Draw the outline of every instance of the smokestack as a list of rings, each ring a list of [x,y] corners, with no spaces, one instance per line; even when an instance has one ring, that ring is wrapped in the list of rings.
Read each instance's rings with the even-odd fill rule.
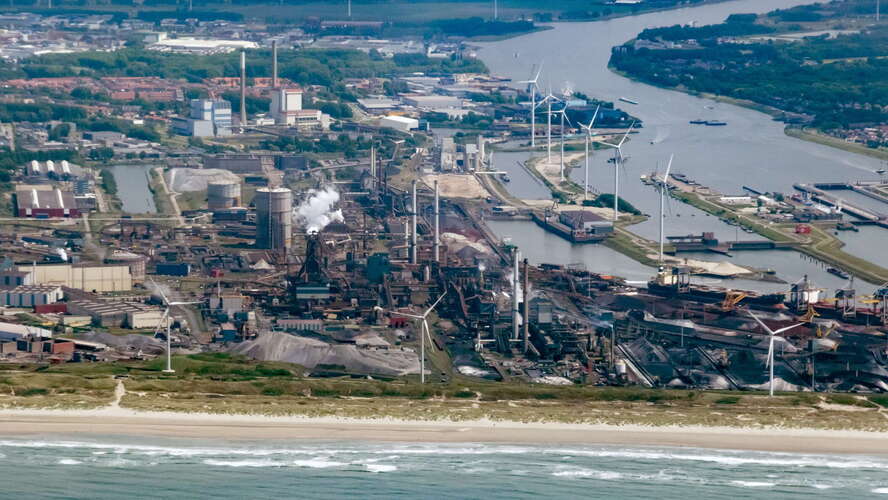
[[[523,329],[524,353],[526,354],[529,348],[529,280],[528,265],[529,267],[528,259],[523,259],[523,269],[524,273],[523,280]]]
[[[371,188],[374,192],[377,188],[378,182],[377,183],[376,160],[376,150],[375,146],[372,146],[370,152],[370,165],[369,169],[371,180]]]
[[[275,89],[278,87],[278,72],[277,49],[277,41],[273,39],[272,44],[272,88]]]
[[[188,5],[188,10],[190,13],[193,9],[193,0],[189,0]]]
[[[245,94],[246,90],[246,76],[245,55],[245,51],[242,51],[240,55],[240,67],[241,71],[240,82],[240,97],[241,101],[240,106],[240,121],[241,127],[245,127],[247,119]]]
[[[440,263],[440,204],[438,180],[434,180],[434,258],[435,262]]]
[[[513,254],[513,269],[512,312],[513,327],[512,340],[516,342],[519,338],[519,304],[518,293],[520,284],[519,283],[520,278],[519,265],[520,252],[516,248]]]
[[[412,184],[412,238],[411,259],[411,263],[416,264],[418,260],[417,255],[417,220],[418,216],[417,193],[417,182],[415,179]]]

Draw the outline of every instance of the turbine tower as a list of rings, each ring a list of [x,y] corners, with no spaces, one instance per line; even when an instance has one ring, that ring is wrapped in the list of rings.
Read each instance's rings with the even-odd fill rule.
[[[618,221],[619,213],[619,171],[623,164],[624,158],[622,152],[622,147],[634,127],[635,122],[633,122],[620,141],[616,144],[609,143],[602,141],[598,141],[602,144],[614,148],[615,152],[614,157],[614,222]]]
[[[805,323],[800,323],[774,331],[763,322],[750,310],[747,310],[748,314],[766,331],[769,333],[769,345],[767,359],[766,363],[769,368],[769,396],[774,397],[774,354],[775,356],[774,344],[775,336],[804,324]]]
[[[565,141],[565,121],[566,119],[569,125],[570,123],[566,116],[567,103],[565,101],[563,106],[559,113],[560,115],[560,178],[562,182],[566,179],[564,174],[565,168],[565,159],[564,155]]]
[[[421,383],[425,384],[425,342],[427,335],[431,343],[430,332],[427,321],[427,316],[431,313],[444,297],[447,293],[445,292],[421,315],[416,315],[400,312],[396,312],[396,314],[409,317],[421,321],[421,329],[420,336],[421,342],[420,353]]]
[[[588,126],[580,124],[581,128],[586,131],[585,150],[585,163],[584,186],[584,199],[588,199],[589,183],[590,150],[590,145],[593,137],[592,130],[595,120],[600,109],[600,104],[596,109]]]
[[[155,330],[155,335],[159,332],[166,322],[166,368],[162,371],[165,373],[174,373],[171,364],[171,339],[170,312],[172,307],[197,304],[201,302],[170,302],[156,282],[152,279],[151,281],[155,289],[159,294],[165,306],[164,312]]]
[[[670,173],[674,155],[670,155],[669,161],[663,178],[657,185],[660,193],[659,214],[660,221],[659,228],[659,262],[662,267],[664,260],[664,225],[665,215],[664,210],[665,200],[668,193],[668,180]]]
[[[517,83],[523,83],[528,85],[529,92],[531,96],[531,148],[535,148],[535,132],[536,100],[535,100],[538,89],[539,91],[538,82],[543,65],[542,62],[533,79],[519,82]]]

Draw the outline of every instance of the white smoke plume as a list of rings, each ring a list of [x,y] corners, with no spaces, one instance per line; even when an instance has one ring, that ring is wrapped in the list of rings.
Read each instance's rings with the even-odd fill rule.
[[[68,255],[66,251],[62,248],[56,248],[56,252],[63,262],[68,262]]]
[[[573,83],[569,82],[571,81],[566,81],[562,89],[562,94],[564,98],[569,99],[573,98],[574,92],[574,88]]]
[[[340,196],[338,192],[332,187],[328,186],[320,190],[311,190],[307,199],[300,205],[293,210],[293,215],[296,223],[304,225],[307,233],[312,233],[320,231],[333,222],[344,220],[341,209],[334,210],[334,206],[338,203]]]

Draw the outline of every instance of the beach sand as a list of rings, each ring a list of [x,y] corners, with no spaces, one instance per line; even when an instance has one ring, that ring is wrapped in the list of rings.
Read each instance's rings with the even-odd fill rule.
[[[656,427],[579,424],[473,421],[461,422],[439,421],[403,421],[380,419],[352,419],[234,415],[139,412],[122,408],[106,408],[97,410],[0,410],[0,436],[15,437],[56,434],[63,435],[114,435],[225,439],[230,440],[327,440],[456,443],[467,442],[545,444],[584,444],[687,447],[807,453],[888,454],[888,433],[794,429],[753,429],[718,427]]]

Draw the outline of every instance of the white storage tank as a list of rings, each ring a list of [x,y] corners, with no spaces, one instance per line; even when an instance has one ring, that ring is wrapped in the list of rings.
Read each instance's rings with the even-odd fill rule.
[[[207,190],[208,208],[212,210],[224,209],[241,206],[241,185],[237,182],[225,180],[226,181],[210,181],[207,185]]]

